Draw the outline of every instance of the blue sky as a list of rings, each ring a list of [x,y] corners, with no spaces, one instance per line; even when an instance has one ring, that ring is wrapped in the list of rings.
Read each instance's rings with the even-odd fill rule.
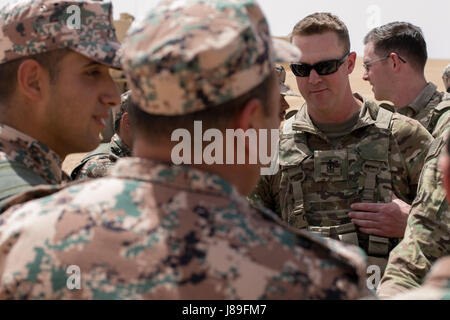
[[[394,21],[408,21],[421,27],[424,33],[428,48],[428,53],[430,58],[450,59],[450,0],[429,0],[425,1],[409,0],[315,0],[306,1],[300,0],[258,0],[268,19],[273,36],[287,36],[296,22],[308,14],[318,11],[327,11],[336,14],[346,23],[350,33],[352,48],[361,56],[363,52],[363,45],[362,40],[365,34],[374,26]],[[118,18],[121,12],[127,12],[133,15],[138,19],[143,18],[148,11],[157,4],[160,0],[112,0],[114,7],[115,17]],[[5,3],[18,0],[0,0],[0,7]]]

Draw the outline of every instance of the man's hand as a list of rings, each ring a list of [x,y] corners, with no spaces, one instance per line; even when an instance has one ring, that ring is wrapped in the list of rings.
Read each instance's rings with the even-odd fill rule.
[[[391,203],[355,203],[351,205],[351,209],[356,211],[349,212],[349,216],[352,220],[352,222],[359,226],[359,230],[365,233],[380,236],[392,238],[403,238],[409,213],[411,206],[393,195]]]

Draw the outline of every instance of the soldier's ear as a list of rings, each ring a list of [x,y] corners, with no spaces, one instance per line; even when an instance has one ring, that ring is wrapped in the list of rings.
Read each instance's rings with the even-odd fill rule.
[[[356,52],[351,52],[348,57],[347,59],[348,63],[347,66],[348,74],[351,74],[353,71],[355,67],[356,61]]]
[[[241,111],[236,116],[234,120],[234,125],[235,129],[241,129],[245,131],[251,128],[258,128],[260,125],[259,121],[262,114],[263,108],[261,101],[258,99],[254,98],[249,100]]]
[[[44,96],[44,91],[49,85],[49,74],[36,60],[32,59],[25,59],[20,65],[17,71],[17,87],[20,92],[28,99],[34,102],[41,100]]]

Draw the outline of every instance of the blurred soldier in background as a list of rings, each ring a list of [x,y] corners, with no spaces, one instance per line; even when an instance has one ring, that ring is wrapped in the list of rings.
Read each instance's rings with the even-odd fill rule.
[[[376,264],[384,268],[389,252],[397,243],[397,239],[403,236],[409,208],[399,207],[399,203],[411,202],[415,197],[418,180],[431,136],[417,121],[381,108],[374,102],[366,100],[358,94],[352,95],[348,75],[354,70],[356,54],[350,51],[350,42],[346,25],[337,17],[328,13],[316,13],[303,18],[293,29],[291,40],[301,51],[301,63],[292,63],[291,68],[296,78],[299,90],[306,101],[306,107],[301,108],[294,117],[289,118],[283,125],[280,140],[279,165],[280,185],[278,194],[264,194],[270,187],[258,187],[262,194],[257,195],[267,207],[274,203],[281,207],[281,216],[288,224],[298,228],[305,228],[318,234],[361,246],[369,254],[369,264]],[[270,184],[270,177],[263,177],[260,183]],[[352,206],[359,202],[365,202],[356,207]]]
[[[247,130],[277,129],[280,125],[279,86],[274,67],[275,55],[267,21],[257,3],[251,0],[177,0],[161,2],[138,24],[130,31],[124,45],[124,67],[132,92],[132,104],[129,111],[133,132],[133,151],[137,158],[120,158],[109,176],[69,187],[49,197],[28,203],[5,213],[5,221],[0,224],[0,298],[216,299],[354,299],[366,295],[363,255],[360,249],[286,227],[271,211],[251,209],[245,198],[257,181],[261,165],[251,164],[208,164],[174,165],[173,148],[178,145],[173,138],[175,129],[194,134],[194,120],[200,121],[204,129],[213,129],[224,134],[227,128]],[[79,265],[81,276],[81,290],[68,290],[65,286],[67,274],[63,271],[70,265]],[[300,53],[294,46],[281,51],[285,61],[297,61]],[[255,146],[243,141],[247,158]],[[224,155],[237,150],[223,147]]]
[[[392,22],[373,29],[365,36],[364,41],[365,46],[364,53],[364,63],[365,71],[362,79],[370,82],[376,100],[389,100],[396,106],[391,109],[419,121],[434,137],[438,136],[434,129],[440,116],[446,112],[450,112],[450,102],[440,104],[445,93],[437,91],[437,85],[426,81],[424,71],[427,60],[427,47],[421,29],[413,24],[405,22]]]
[[[86,155],[78,166],[74,168],[71,174],[71,178],[74,180],[82,180],[92,178],[97,178],[105,176],[109,170],[119,158],[131,156],[131,148],[130,148],[132,139],[128,113],[129,106],[131,102],[130,95],[132,91],[128,91],[121,95],[121,103],[112,109],[112,121],[114,125],[114,134],[109,143],[101,143],[98,148]]]
[[[450,64],[444,68],[444,69],[442,77],[447,93],[450,93]]]
[[[286,79],[286,72],[283,66],[279,65],[276,65],[275,68],[276,71],[279,79],[280,91],[280,121],[284,121],[287,114],[286,113],[290,106],[289,105],[285,98],[287,96],[293,96],[297,97],[300,96],[299,94],[289,88],[289,86],[285,83]]]
[[[97,147],[100,141],[99,134],[105,126],[104,120],[108,115],[109,109],[120,102],[120,96],[114,83],[109,74],[109,67],[120,68],[118,50],[120,45],[116,39],[112,22],[112,7],[110,3],[102,3],[90,1],[72,1],[41,0],[37,1],[23,1],[16,4],[7,5],[0,9],[0,206],[10,197],[39,184],[60,184],[64,179],[61,164],[68,153],[89,151]],[[72,5],[76,5],[80,12],[79,26],[68,25],[72,17],[66,11]]]

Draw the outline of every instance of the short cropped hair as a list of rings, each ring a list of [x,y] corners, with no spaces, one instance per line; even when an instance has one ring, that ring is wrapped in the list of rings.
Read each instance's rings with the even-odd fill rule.
[[[331,31],[336,33],[346,52],[350,52],[350,40],[348,30],[346,26],[337,16],[330,13],[324,12],[318,12],[307,16],[298,22],[294,27],[291,33],[290,38],[291,43],[294,36],[306,36],[326,33]]]
[[[266,116],[272,115],[274,111],[272,106],[268,104],[272,87],[278,79],[274,71],[260,84],[256,87],[243,95],[220,105],[188,114],[173,116],[166,116],[150,114],[142,110],[135,103],[131,102],[128,113],[129,114],[130,124],[133,128],[133,132],[145,136],[149,141],[156,142],[166,139],[170,139],[172,132],[177,129],[184,128],[193,134],[194,121],[202,121],[202,127],[203,131],[211,128],[215,128],[224,130],[233,117],[240,113],[245,106],[251,99],[256,98],[262,102],[263,111]]]
[[[56,81],[59,73],[59,62],[72,50],[65,48],[67,49],[59,49],[48,52],[26,57],[0,64],[0,102],[8,100],[16,88],[18,70],[22,62],[29,59],[36,60],[43,68],[49,72],[50,80],[53,84]]]
[[[407,58],[407,62],[409,62],[423,73],[427,59],[427,46],[422,31],[419,27],[407,22],[392,22],[387,24],[374,28],[365,36],[364,41],[365,46],[368,42],[373,42],[376,53],[381,56],[394,52],[398,53],[399,55]]]

